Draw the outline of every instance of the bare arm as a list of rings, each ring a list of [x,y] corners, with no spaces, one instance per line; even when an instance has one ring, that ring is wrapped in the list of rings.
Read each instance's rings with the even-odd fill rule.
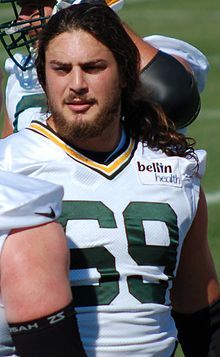
[[[72,297],[68,280],[68,260],[66,242],[63,231],[57,223],[53,222],[41,226],[12,231],[6,240],[1,257],[1,287],[2,295],[5,306],[7,319],[9,322],[24,321],[35,319],[53,312],[63,307],[72,301]]]
[[[173,307],[172,315],[175,321],[178,332],[178,338],[184,353],[188,357],[200,356],[203,357],[220,355],[220,289],[215,269],[209,248],[207,238],[207,209],[204,194],[201,190],[198,210],[196,216],[184,243],[179,267],[171,296]]]
[[[123,25],[126,31],[132,40],[135,44],[139,51],[140,55],[141,62],[140,66],[142,70],[154,57],[157,54],[158,50],[159,49],[157,49],[148,43],[146,42],[130,28],[127,24],[123,23]]]
[[[220,289],[214,265],[208,244],[207,233],[207,207],[204,192],[201,190],[198,208],[196,216],[190,230],[188,233],[183,246],[180,262],[173,288],[171,294],[173,308],[177,311],[183,313],[191,313],[201,309],[211,304],[215,301],[220,298]]]
[[[149,43],[145,41],[131,29],[128,25],[124,23],[124,27],[126,31],[139,50],[141,61],[141,69],[142,69],[147,66],[147,65],[155,56],[158,52],[158,49],[154,47]],[[186,61],[182,58],[178,56],[172,56],[174,57],[190,72],[192,72],[191,68],[187,61]]]
[[[13,133],[13,128],[10,120],[9,119],[8,115],[5,109],[4,114],[4,121],[2,130],[1,134],[1,138],[4,138],[8,136]]]
[[[10,331],[17,354],[21,357],[32,356],[34,350],[34,356],[39,357],[44,357],[51,356],[55,357],[66,356],[73,356],[86,357],[80,338],[72,300],[72,295],[68,279],[69,259],[69,252],[63,230],[59,224],[55,222],[53,222],[39,226],[25,229],[14,230],[8,237],[5,242],[3,249],[0,263],[1,275],[1,292],[10,329]]]

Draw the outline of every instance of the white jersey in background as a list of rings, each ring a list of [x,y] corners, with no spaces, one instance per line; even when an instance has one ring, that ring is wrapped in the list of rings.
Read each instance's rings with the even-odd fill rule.
[[[195,160],[177,157],[168,157],[160,151],[154,151],[128,138],[127,144],[123,151],[112,157],[108,164],[100,164],[85,156],[66,144],[40,122],[33,122],[31,126],[1,141],[0,148],[0,168],[62,185],[64,189],[63,208],[60,220],[66,232],[71,254],[70,278],[82,342],[89,357],[157,357],[170,357],[174,349],[176,341],[176,328],[171,315],[170,290],[178,265],[183,242],[195,216],[199,197],[200,179],[204,172],[205,160],[205,151],[197,151],[199,162],[199,171]]]
[[[44,120],[48,114],[47,101],[43,90],[38,81],[37,76],[36,69],[33,68],[24,72],[16,66],[16,65],[11,59],[7,59],[5,65],[5,69],[9,76],[6,88],[6,108],[11,122],[16,132],[23,128],[28,126],[32,120]],[[172,55],[181,57],[187,61],[190,65],[197,81],[200,93],[204,89],[209,68],[209,64],[207,59],[198,49],[187,43],[181,40],[175,39],[168,37],[155,35],[143,37],[147,43],[148,42],[153,46],[163,51]],[[17,55],[17,61],[23,61],[22,55]]]
[[[12,59],[8,58],[5,63],[5,69],[8,74],[8,80],[6,86],[6,108],[8,115],[9,119],[13,126],[15,132],[23,128],[28,126],[32,120],[40,119],[38,117],[44,116],[47,112],[47,100],[44,92],[39,82],[37,77],[36,68],[34,67],[26,71],[22,71],[14,62]],[[24,60],[24,56],[20,54],[16,54],[16,60],[20,63]]]
[[[11,229],[35,226],[49,222],[57,218],[60,214],[62,205],[63,189],[62,187],[48,182],[32,178],[22,175],[6,172],[8,171],[0,171],[0,253],[4,247],[4,243]],[[15,349],[13,346],[5,316],[4,306],[2,303],[0,295],[0,357],[12,356],[16,356],[14,353]],[[53,218],[48,215],[44,216],[44,213],[49,213],[53,211]]]

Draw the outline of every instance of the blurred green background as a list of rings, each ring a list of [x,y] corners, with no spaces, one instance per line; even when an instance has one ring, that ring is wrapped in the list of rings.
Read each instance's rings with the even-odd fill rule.
[[[208,153],[207,171],[203,181],[203,185],[207,197],[209,213],[209,239],[218,274],[220,278],[220,182],[219,178],[220,172],[220,147],[219,143],[220,127],[220,37],[220,0],[165,0],[125,0],[125,6],[120,12],[120,16],[140,35],[160,34],[178,38],[186,41],[199,48],[202,52],[206,54],[211,65],[206,88],[202,95],[202,109],[198,118],[190,127],[187,134],[196,138],[198,148],[205,148]],[[1,9],[0,16],[1,23],[8,20],[9,11]],[[0,65],[2,69],[6,54],[0,44]],[[177,352],[177,357],[184,356],[179,348]],[[1,123],[3,119],[1,115]],[[6,79],[5,75],[4,84]]]

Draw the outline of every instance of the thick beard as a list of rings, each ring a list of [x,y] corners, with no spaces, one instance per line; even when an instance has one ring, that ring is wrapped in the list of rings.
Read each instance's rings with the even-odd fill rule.
[[[58,111],[56,109],[53,103],[49,103],[50,105],[50,110],[52,114],[53,118],[53,122],[55,126],[57,134],[66,142],[70,144],[74,145],[75,139],[87,139],[97,137],[101,135],[106,128],[108,128],[115,119],[120,113],[121,100],[119,95],[114,97],[116,98],[112,101],[110,106],[106,110],[101,113],[98,113],[96,117],[92,122],[82,120],[76,123],[75,121],[67,121],[64,115]]]

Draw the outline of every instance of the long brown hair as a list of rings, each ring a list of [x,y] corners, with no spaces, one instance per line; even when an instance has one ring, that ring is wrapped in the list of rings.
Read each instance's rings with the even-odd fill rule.
[[[186,139],[184,135],[178,133],[175,129],[174,125],[165,115],[162,109],[155,103],[146,100],[142,101],[137,99],[137,91],[139,87],[140,59],[139,53],[135,45],[126,32],[118,16],[108,6],[102,5],[93,5],[84,3],[70,6],[60,11],[51,18],[40,35],[38,56],[36,62],[36,66],[39,80],[44,89],[46,84],[45,65],[45,54],[50,41],[57,36],[65,32],[70,32],[74,30],[84,30],[90,34],[103,44],[110,49],[117,63],[121,79],[125,81],[127,85],[122,91],[122,113],[121,113],[125,126],[129,131],[133,137],[139,137],[143,144],[147,145],[151,148],[156,150],[160,149],[168,155],[177,155],[181,156],[194,155],[193,145],[195,141]]]

